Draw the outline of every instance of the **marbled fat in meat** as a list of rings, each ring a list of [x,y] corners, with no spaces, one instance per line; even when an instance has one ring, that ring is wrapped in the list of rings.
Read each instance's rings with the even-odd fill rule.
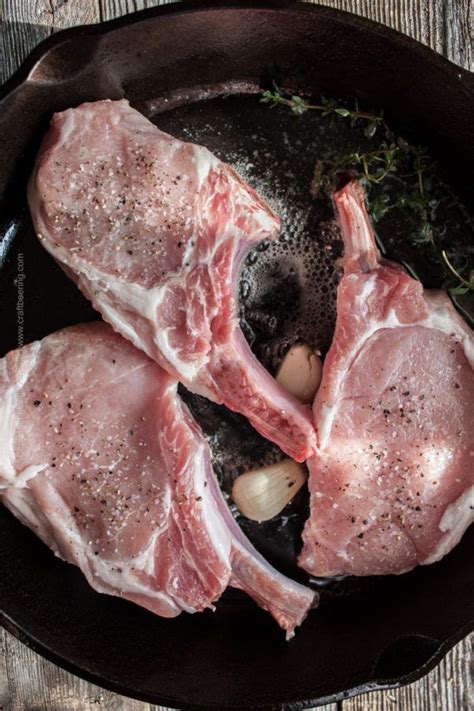
[[[209,446],[177,392],[177,381],[103,321],[67,328],[10,353],[0,361],[0,500],[25,524],[31,528],[58,556],[80,568],[93,588],[101,592],[124,597],[164,617],[211,608],[229,584],[243,589],[274,616],[290,637],[316,600],[315,593],[278,573],[254,549],[238,527],[223,498],[213,474]]]
[[[345,245],[344,274],[338,287],[336,332],[324,365],[322,382],[313,407],[319,440],[318,453],[308,461],[310,473],[311,514],[303,533],[304,545],[299,564],[316,576],[351,575],[375,575],[406,572],[418,564],[437,562],[456,545],[474,517],[474,337],[444,292],[426,290],[399,265],[380,258],[365,206],[363,191],[354,180],[334,195]]]
[[[249,250],[262,241],[276,238],[280,221],[231,168],[201,146],[183,142],[163,133],[124,100],[88,103],[55,115],[41,149],[29,188],[29,205],[39,238],[115,330],[125,336],[190,389],[245,415],[258,431],[299,462],[315,451],[316,437],[309,408],[282,388],[254,357],[240,329],[236,294],[240,265]]]

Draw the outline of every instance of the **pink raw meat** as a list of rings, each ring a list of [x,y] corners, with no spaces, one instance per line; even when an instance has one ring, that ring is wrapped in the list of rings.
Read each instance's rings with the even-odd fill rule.
[[[0,499],[60,557],[79,566],[93,588],[104,593],[121,596],[165,617],[211,608],[229,584],[243,589],[275,617],[290,637],[315,601],[315,593],[278,573],[256,551],[238,528],[221,494],[213,474],[209,448],[201,432],[177,394],[177,381],[102,321],[67,328],[6,355],[0,362],[0,420],[2,449],[0,455]]]
[[[276,238],[280,221],[231,168],[202,147],[178,140],[158,129],[124,100],[91,102],[55,115],[44,141],[29,188],[29,202],[38,237],[114,329],[126,337],[190,389],[245,415],[256,429],[300,462],[314,452],[316,440],[310,409],[284,390],[256,360],[240,330],[236,295],[240,265],[249,250],[263,240]]]
[[[338,288],[338,314],[334,339],[324,364],[323,379],[314,404],[314,415],[319,437],[319,452],[308,463],[310,471],[311,515],[303,532],[304,546],[300,559],[301,566],[316,576],[389,574],[406,572],[416,565],[437,562],[455,546],[473,519],[474,499],[474,339],[471,331],[456,312],[445,292],[427,291],[399,265],[379,258],[360,186],[354,180],[334,195],[345,245],[344,274]]]

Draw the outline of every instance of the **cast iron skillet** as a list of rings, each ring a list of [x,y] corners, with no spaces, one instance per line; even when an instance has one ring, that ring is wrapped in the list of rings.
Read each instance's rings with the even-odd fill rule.
[[[175,111],[159,114],[169,130],[183,131],[184,118],[200,128],[214,150],[226,154],[226,138],[219,139],[224,104],[193,103],[197,97],[235,92],[237,84],[255,90],[272,77],[316,95],[355,96],[372,106],[383,107],[392,125],[409,135],[420,136],[440,162],[442,170],[467,203],[474,153],[472,129],[474,77],[413,41],[386,28],[345,13],[311,5],[268,2],[192,3],[161,7],[101,25],[65,31],[42,43],[2,90],[0,106],[1,165],[0,170],[2,252],[0,292],[2,353],[18,345],[17,298],[18,254],[23,254],[25,306],[24,342],[28,342],[61,327],[96,317],[90,306],[35,241],[25,204],[25,182],[41,137],[53,112],[87,100],[127,97],[138,108],[149,114],[175,105]],[[413,681],[437,664],[447,650],[472,629],[474,617],[474,567],[471,555],[474,530],[470,530],[456,549],[440,563],[400,576],[334,583],[289,644],[269,616],[237,592],[227,591],[214,612],[165,621],[125,601],[94,593],[76,568],[56,560],[34,535],[0,507],[0,603],[2,624],[27,645],[70,671],[119,693],[177,708],[303,708],[341,699],[367,690],[393,687]],[[237,116],[247,131],[261,109],[257,99],[233,97],[225,121]],[[290,151],[288,158],[296,168],[302,157]],[[274,145],[279,145],[278,125],[273,124]]]

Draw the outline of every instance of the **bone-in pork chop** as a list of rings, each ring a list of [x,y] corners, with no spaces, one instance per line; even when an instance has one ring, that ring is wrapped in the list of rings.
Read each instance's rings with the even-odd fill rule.
[[[4,504],[60,557],[79,566],[93,588],[101,592],[121,596],[165,617],[210,608],[229,584],[243,589],[273,615],[290,636],[315,600],[314,593],[273,570],[244,537],[229,511],[214,478],[208,444],[177,393],[177,381],[102,321],[65,329],[15,351],[0,360],[0,421],[1,425],[0,496]]]
[[[300,462],[314,451],[316,440],[310,409],[284,390],[255,359],[240,329],[236,293],[240,266],[247,252],[259,242],[277,237],[280,221],[231,168],[202,147],[178,140],[162,132],[124,100],[91,102],[55,115],[44,141],[29,188],[29,203],[36,230],[44,246],[61,264],[112,327],[144,351],[186,387],[245,415],[258,431]]]
[[[403,573],[416,565],[438,561],[454,547],[474,517],[474,339],[471,331],[456,312],[446,293],[427,291],[399,265],[379,258],[360,187],[354,180],[334,196],[345,247],[344,274],[338,288],[336,332],[324,365],[322,383],[313,406],[319,441],[319,453],[308,462],[310,471],[311,515],[303,532],[304,545],[299,564],[317,576]]]

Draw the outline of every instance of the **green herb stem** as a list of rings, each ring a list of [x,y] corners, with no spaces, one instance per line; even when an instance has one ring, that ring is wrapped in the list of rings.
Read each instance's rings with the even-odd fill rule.
[[[333,160],[319,160],[316,164],[311,184],[311,194],[330,193],[337,172],[350,166],[359,171],[359,177],[365,181],[368,194],[368,204],[372,219],[376,222],[394,208],[407,209],[412,212],[417,226],[411,239],[414,245],[424,246],[430,250],[429,258],[435,258],[457,281],[457,287],[447,287],[452,294],[460,295],[474,290],[474,272],[470,272],[469,280],[465,279],[455,268],[441,247],[444,237],[444,230],[436,221],[438,207],[443,201],[443,195],[450,192],[448,188],[433,180],[433,174],[426,179],[426,174],[433,171],[435,164],[426,153],[423,147],[411,145],[402,138],[395,135],[383,118],[383,114],[360,111],[356,100],[353,110],[340,105],[336,101],[323,98],[320,103],[311,103],[297,95],[285,95],[275,83],[274,90],[262,92],[261,102],[288,107],[296,114],[301,114],[308,110],[321,112],[324,117],[333,115],[351,119],[353,125],[360,120],[368,123],[363,132],[367,138],[371,138],[378,132],[382,133],[383,139],[378,149],[364,152],[358,151],[342,157],[337,155]],[[385,184],[392,182],[398,183],[396,194],[385,189]],[[464,208],[456,198],[455,203],[463,213]]]
[[[472,283],[463,278],[454,267],[450,261],[445,250],[441,250],[442,256],[449,270],[460,283],[467,287],[467,289],[473,289]]]

